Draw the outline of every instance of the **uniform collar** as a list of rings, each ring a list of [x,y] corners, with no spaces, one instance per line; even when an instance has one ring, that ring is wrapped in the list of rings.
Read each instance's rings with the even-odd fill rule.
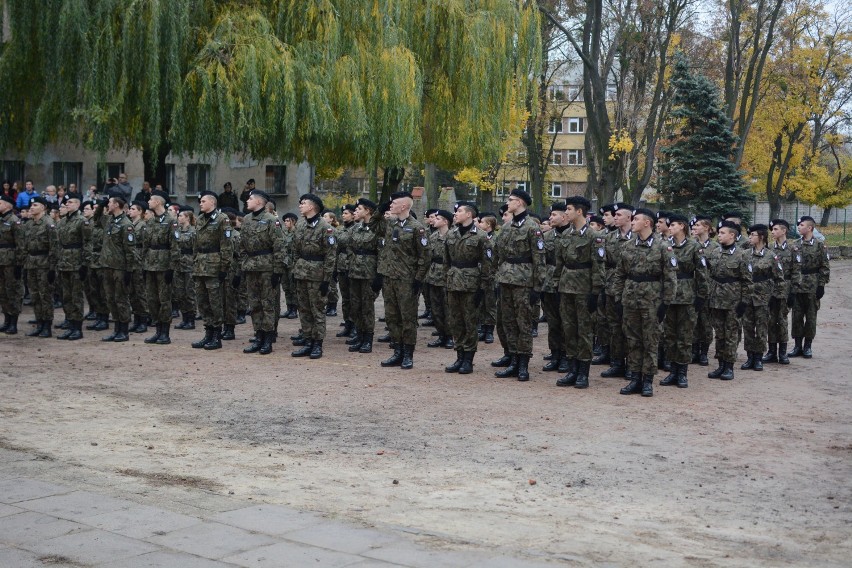
[[[786,239],[780,246],[777,242],[773,244],[775,249],[779,249],[786,250],[786,249],[788,245],[788,241]]]
[[[736,249],[736,244],[729,245],[728,247],[724,247],[726,246],[719,244],[720,249],[721,253],[731,255],[733,255]]]
[[[754,249],[752,249],[752,255],[754,256],[758,256],[762,257],[764,256],[767,249],[765,246],[764,248],[759,251],[761,252],[758,252]]]
[[[524,210],[524,211],[518,214],[513,216],[512,224],[518,227],[522,226],[526,219],[528,214],[528,210]]]
[[[646,246],[650,248],[652,246],[655,239],[655,233],[652,232],[648,239],[644,241],[640,238],[642,237],[637,234],[635,244],[637,246]]]
[[[311,218],[307,218],[306,216],[305,220],[308,226],[312,227],[316,226],[319,220],[320,216],[319,214],[318,214]]]

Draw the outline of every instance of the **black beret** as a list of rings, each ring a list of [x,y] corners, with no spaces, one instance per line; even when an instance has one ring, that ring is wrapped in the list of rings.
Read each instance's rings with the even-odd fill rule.
[[[657,220],[656,219],[656,213],[650,209],[644,208],[638,208],[633,211],[633,216],[642,215],[647,217],[653,221]]]
[[[559,211],[563,212],[567,210],[567,206],[565,202],[557,201],[558,202],[553,202],[551,205],[551,212],[555,211]]]
[[[253,178],[249,178],[246,183],[248,184],[252,184],[255,183],[255,179]]]
[[[671,212],[663,210],[659,210],[657,213],[655,218],[658,220],[664,219],[668,219],[671,214]]]
[[[301,195],[299,199],[299,204],[306,200],[311,201],[317,206],[319,212],[322,212],[324,209],[324,205],[321,198],[317,195],[310,193]]]
[[[809,216],[803,216],[798,219],[797,223],[801,223],[805,221],[809,221],[813,223],[815,223],[815,221],[813,217]]]
[[[357,201],[357,205],[360,205],[373,211],[375,211],[378,207],[376,203],[366,198],[359,198]]]
[[[473,217],[479,217],[479,211],[474,201],[459,200],[454,205],[454,210],[458,210],[458,208],[463,206],[470,208],[473,212]]]
[[[506,213],[509,205],[504,203],[499,209],[501,216]]]
[[[157,190],[156,189],[151,192],[151,196],[154,197],[161,197],[167,205],[169,202],[169,195],[165,191]]]
[[[0,201],[5,201],[13,205],[15,205],[15,200],[10,196],[3,194],[1,195],[0,196]]]
[[[294,213],[290,212],[287,213],[286,213],[282,216],[282,220],[286,220],[289,219],[295,222],[296,220],[297,222],[298,218]]]
[[[595,222],[601,225],[605,224],[603,219],[601,216],[597,215],[593,215],[589,218],[589,222]]]
[[[790,228],[789,222],[784,219],[783,219],[777,218],[779,219],[773,219],[770,223],[770,227],[774,227],[776,225],[782,225],[788,229]]]
[[[218,195],[215,193],[211,191],[207,190],[204,190],[199,193],[199,199],[200,199],[205,196],[211,196],[218,201]]]
[[[127,203],[126,199],[122,193],[118,191],[112,190],[107,193],[109,199],[114,199],[118,202],[123,206]]]
[[[131,203],[131,207],[135,206],[143,211],[143,212],[148,210],[148,205],[146,202],[142,201],[134,201]]]
[[[269,201],[270,200],[270,196],[265,192],[261,190],[257,189],[253,189],[249,194],[249,196],[254,196],[259,197],[265,200],[265,201]]]
[[[48,204],[47,208],[50,210],[59,210],[60,206],[60,204],[57,200],[52,202],[48,202]]]
[[[351,204],[346,204],[342,206],[342,211],[348,211],[351,213],[355,211],[357,205],[349,203]]]
[[[741,219],[742,217],[742,213],[737,211],[729,211],[725,213],[720,217],[724,220],[731,219],[729,218],[734,218]]]
[[[80,193],[74,192],[70,192],[72,193],[67,193],[65,196],[65,200],[76,199],[82,201],[82,197]]]
[[[86,201],[81,202],[81,209],[83,209],[87,206],[95,207],[95,203],[94,202],[90,200],[86,200]]]
[[[432,215],[437,213],[439,210],[438,208],[431,208],[425,210],[424,215],[426,217],[428,217]]]
[[[383,215],[389,210],[390,206],[390,202],[388,201],[389,202],[384,202],[379,204],[377,208],[377,211]]]
[[[179,212],[190,212],[194,213],[194,209],[192,206],[186,205],[180,205],[179,208]]]
[[[514,196],[524,201],[527,206],[531,205],[532,199],[530,195],[524,190],[516,188],[510,192],[510,196]]]
[[[402,198],[412,198],[412,196],[410,192],[404,191],[399,191],[392,193],[390,196],[391,201]]]
[[[565,199],[566,206],[569,205],[573,206],[575,208],[581,208],[587,212],[591,209],[591,204],[589,200],[582,196],[572,196]]]
[[[690,220],[690,225],[693,225],[699,221],[704,221],[711,222],[712,224],[712,219],[708,216],[704,215],[694,215]]]
[[[668,220],[669,224],[676,222],[680,222],[687,226],[688,222],[687,218],[685,215],[678,213],[668,213]]]
[[[724,219],[718,222],[717,228],[719,229],[724,228],[728,228],[738,233],[740,232],[741,228],[739,224],[733,222],[726,219]]]
[[[36,196],[38,197],[35,197],[30,200],[30,204],[37,203],[38,203],[49,209],[50,207],[50,202],[45,199],[45,198],[41,196]]]
[[[750,226],[748,229],[748,233],[757,232],[768,232],[769,229],[767,225],[763,224],[757,224]]]
[[[495,213],[488,211],[489,212],[484,212],[479,214],[479,219],[484,219],[489,217],[493,218],[497,218],[496,217]]]
[[[452,223],[453,214],[446,210],[440,209],[438,210],[437,210],[435,214],[442,217],[446,219],[448,223]]]
[[[243,218],[245,217],[245,213],[239,210],[236,210],[236,216],[239,218]]]
[[[607,212],[609,212],[613,214],[617,211],[621,209],[632,209],[631,206],[623,202],[616,202],[614,203],[608,204],[600,208],[600,214],[602,215]]]

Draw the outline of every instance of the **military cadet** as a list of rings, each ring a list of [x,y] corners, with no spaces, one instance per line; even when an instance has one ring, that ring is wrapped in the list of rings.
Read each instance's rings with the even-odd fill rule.
[[[350,291],[350,316],[355,328],[356,336],[345,342],[349,345],[348,352],[372,353],[375,323],[375,301],[378,290],[373,288],[373,284],[378,282],[377,275],[378,245],[379,235],[377,231],[382,216],[376,214],[378,206],[368,199],[359,198],[353,217],[355,223],[351,231],[349,244],[351,256],[349,263],[348,275]]]
[[[739,320],[745,312],[747,307],[746,299],[751,298],[753,289],[752,269],[744,250],[737,246],[736,236],[741,232],[740,226],[731,221],[724,220],[719,223],[717,236],[718,246],[710,248],[705,254],[711,279],[708,302],[716,338],[716,357],[719,361],[718,368],[707,374],[709,378],[719,378],[723,380],[732,380],[734,376],[733,366],[736,359],[741,324]]]
[[[132,269],[131,284],[128,291],[133,315],[133,323],[129,328],[129,333],[145,333],[150,322],[150,317],[148,310],[147,289],[143,267],[141,262],[142,256],[142,245],[144,241],[144,233],[146,226],[146,216],[148,209],[148,202],[134,201],[129,206],[127,215],[133,225],[136,235],[134,243],[138,249],[136,256],[139,261]]]
[[[617,202],[604,206],[604,212],[610,214],[612,229],[605,237],[605,277],[604,304],[607,324],[608,352],[610,366],[600,374],[602,378],[626,377],[626,340],[624,335],[622,319],[616,308],[620,299],[615,295],[614,275],[620,260],[623,247],[635,237],[631,229],[632,217],[632,209],[627,203]]]
[[[607,365],[610,363],[609,354],[609,343],[607,328],[608,328],[605,309],[605,289],[602,288],[598,299],[596,312],[593,315],[594,323],[593,354],[592,365]],[[589,226],[603,237],[605,242],[607,236],[610,230],[601,215],[589,215],[588,220]]]
[[[337,317],[337,306],[339,299],[337,284],[339,276],[337,266],[337,259],[336,257],[332,283],[330,286],[329,292],[326,298],[326,317]],[[340,223],[333,211],[325,210],[322,215],[327,224],[333,228],[337,240],[338,250],[337,256],[339,256],[340,240],[339,242]]]
[[[56,339],[77,340],[82,338],[83,310],[83,282],[87,279],[90,251],[85,245],[85,228],[89,222],[80,214],[81,196],[76,193],[69,193],[65,204],[66,214],[57,225],[56,230],[59,247],[57,269],[59,276],[59,285],[62,295],[62,303],[68,325],[66,332]]]
[[[422,325],[427,326],[433,326],[434,324],[431,306],[431,298],[429,292],[429,284],[424,282],[421,292],[424,302],[425,309],[423,313],[418,316],[418,319],[425,320]],[[436,215],[439,210],[438,208],[425,209],[423,223],[427,227],[429,236],[431,242],[431,236],[435,233],[436,229],[433,223]],[[432,335],[437,335],[437,330]],[[419,299],[415,302],[419,305]]]
[[[735,241],[735,245],[739,248],[746,249],[750,248],[750,244],[748,239],[743,237],[742,232],[742,213],[735,211],[729,211],[722,215],[721,219],[729,221],[735,224],[739,227]]]
[[[284,231],[276,215],[267,212],[265,206],[269,198],[268,193],[255,189],[250,192],[246,205],[248,213],[244,218],[240,238],[240,249],[239,254],[241,271],[244,276],[251,305],[252,323],[255,335],[250,345],[243,350],[244,353],[259,353],[264,355],[272,352],[272,336],[278,316],[279,307],[278,302],[281,279],[283,274],[285,250]]]
[[[480,327],[479,340],[489,344],[494,343],[494,333],[496,321],[497,307],[497,300],[493,286],[488,286],[484,291],[483,303],[480,312]],[[480,213],[477,223],[478,229],[483,232],[493,250],[493,246],[496,235],[497,223],[496,215],[490,212]]]
[[[108,322],[100,320],[107,320],[109,311],[104,298],[100,267],[100,257],[103,240],[103,227],[98,221],[96,214],[101,208],[96,202],[86,201],[81,204],[82,214],[85,220],[83,224],[84,246],[87,250],[89,260],[86,280],[83,284],[83,289],[89,308],[89,313],[83,318],[94,322],[86,326],[87,330],[101,329],[101,324],[108,326]]]
[[[294,277],[293,279],[292,269],[295,263],[295,259],[293,255],[293,240],[295,228],[298,219],[296,215],[292,213],[287,213],[282,216],[285,251],[284,271],[282,274],[282,281],[281,285],[287,309],[287,311],[280,316],[289,319],[298,319],[298,312]]]
[[[671,362],[670,374],[660,381],[660,385],[688,388],[688,366],[691,361],[691,349],[696,322],[696,310],[703,309],[709,288],[707,270],[707,263],[700,245],[693,239],[689,238],[687,218],[681,214],[670,213],[668,218],[672,249],[677,262],[677,288],[671,304],[667,310],[664,324],[665,350]]]
[[[447,314],[449,330],[454,339],[457,356],[456,361],[445,368],[445,372],[451,373],[468,374],[473,372],[473,361],[478,343],[477,325],[478,321],[478,311],[481,307],[485,289],[492,287],[492,265],[493,253],[489,241],[476,225],[475,220],[479,212],[473,202],[461,201],[456,204],[454,216],[454,227],[446,236],[443,255],[446,272]],[[441,210],[437,215],[443,217],[445,212]]]
[[[429,236],[425,227],[411,213],[413,201],[410,193],[402,191],[391,194],[387,217],[379,228],[382,234],[380,258],[378,267],[379,283],[382,290],[385,309],[385,316],[394,353],[391,357],[381,362],[382,367],[399,366],[403,369],[411,369],[413,365],[413,354],[416,342],[418,298],[430,264]]]
[[[812,358],[812,342],[816,332],[817,314],[823,296],[830,277],[829,255],[823,241],[817,240],[814,236],[815,220],[809,216],[803,216],[798,220],[797,227],[801,240],[797,260],[800,264],[801,281],[793,289],[796,295],[792,318],[792,334],[795,346],[788,356]]]
[[[233,258],[233,244],[231,238],[232,228],[228,217],[217,208],[217,197],[215,193],[206,190],[201,192],[199,202],[200,214],[196,223],[194,247],[193,276],[198,307],[205,324],[205,334],[203,338],[191,344],[192,348],[201,348],[212,350],[221,348],[221,337],[224,318],[223,310],[224,304],[223,296],[225,283]]]
[[[653,380],[657,365],[656,357],[660,333],[660,324],[664,321],[668,307],[674,299],[677,283],[677,260],[669,243],[654,231],[655,215],[651,210],[641,208],[634,211],[631,228],[635,238],[624,244],[614,275],[615,283],[613,289],[617,302],[616,310],[622,315],[624,333],[627,345],[627,373],[630,383],[619,392],[625,395],[640,393],[645,397],[653,396]]]
[[[495,325],[499,342],[503,351],[502,357],[490,363],[492,367],[509,367],[513,359],[509,351],[507,337],[503,320],[500,299],[498,293],[499,289],[499,283],[494,286],[494,294],[496,306]],[[504,203],[499,209],[501,224],[501,228],[512,221],[513,214],[508,211],[508,204]],[[497,253],[498,249],[496,235],[492,241],[492,248],[494,256],[495,270],[495,275],[498,268],[498,258]]]
[[[301,334],[293,343],[301,348],[290,353],[294,357],[309,356],[312,360],[323,356],[323,343],[326,333],[326,301],[334,271],[337,253],[337,242],[333,228],[322,218],[323,202],[318,196],[309,193],[301,196],[299,200],[299,211],[302,217],[296,224],[293,242],[293,253],[295,260],[293,271],[296,287]]]
[[[126,203],[121,192],[110,192],[107,204],[107,215],[101,217],[104,228],[103,244],[100,258],[102,269],[104,292],[107,305],[115,322],[113,333],[100,340],[110,342],[126,342],[128,338],[131,309],[128,291],[132,281],[133,271],[138,262],[136,242],[137,238],[133,225],[125,212]]]
[[[231,236],[234,255],[230,268],[223,285],[223,325],[222,340],[234,340],[240,301],[239,292],[242,281],[242,274],[240,270],[240,257],[241,223],[236,209],[229,207],[219,209],[228,217],[231,224]],[[277,314],[277,300],[276,303],[276,316]]]
[[[430,236],[430,266],[425,279],[424,296],[429,298],[433,321],[437,334],[436,339],[428,343],[426,347],[445,347],[449,349],[454,347],[453,336],[449,329],[448,323],[446,277],[447,269],[444,256],[449,228],[454,215],[444,209],[438,209],[433,216],[432,225],[435,229]]]
[[[597,308],[598,298],[604,284],[604,265],[606,253],[603,234],[594,232],[589,226],[586,216],[591,206],[589,200],[579,195],[567,198],[565,216],[568,227],[562,235],[556,249],[556,263],[555,272],[559,275],[560,309],[564,338],[564,348],[569,367],[566,375],[556,381],[556,386],[573,386],[579,389],[588,388],[594,330],[594,315]]]
[[[156,328],[155,334],[143,341],[148,344],[166,345],[171,343],[170,338],[172,299],[172,289],[175,273],[180,262],[180,233],[177,222],[171,215],[167,207],[169,197],[165,192],[154,190],[148,200],[148,209],[154,216],[147,222],[144,233],[139,237],[141,241],[141,264],[143,268],[146,285],[146,297],[148,301],[148,311]]]
[[[182,316],[182,322],[176,325],[174,329],[189,330],[195,329],[196,304],[195,287],[192,277],[195,231],[195,218],[193,208],[187,205],[183,205],[179,207],[177,218],[178,226],[176,237],[180,256],[174,277],[173,292]]]
[[[692,362],[704,367],[709,365],[708,355],[709,347],[713,342],[713,328],[708,306],[706,302],[701,309],[696,309],[696,324],[693,336],[693,351]],[[711,218],[703,215],[698,215],[691,218],[691,234],[702,249],[706,260],[708,248],[715,245],[713,238],[716,234]]]
[[[790,362],[787,353],[789,335],[788,314],[795,301],[794,287],[801,282],[801,268],[796,256],[800,254],[798,245],[787,240],[787,234],[790,225],[785,219],[773,219],[770,225],[773,242],[771,252],[780,264],[784,274],[784,282],[775,286],[769,304],[768,339],[769,349],[762,359],[763,363],[779,363],[786,366]]]
[[[348,272],[352,254],[350,249],[351,237],[351,232],[354,226],[354,218],[355,204],[345,204],[342,208],[341,218],[342,224],[337,228],[336,235],[338,247],[337,252],[335,279],[340,290],[341,306],[343,317],[343,328],[335,337],[342,337],[351,338],[354,332],[354,326],[351,316],[351,298]]]
[[[506,212],[512,215],[511,221],[503,226],[497,238],[496,253],[500,303],[498,317],[504,324],[508,352],[512,358],[508,367],[494,374],[498,377],[517,377],[518,381],[529,381],[528,365],[532,350],[533,307],[539,299],[546,275],[544,247],[544,241],[539,226],[528,218],[527,208],[533,201],[526,191],[516,188],[509,195]]]
[[[31,200],[29,212],[31,221],[27,224],[25,235],[25,247],[26,257],[24,265],[27,275],[35,315],[36,327],[27,336],[51,337],[54,312],[53,293],[56,276],[55,268],[57,263],[59,252],[55,225],[47,212],[50,203],[42,197],[37,197]]]
[[[22,222],[15,215],[13,210],[15,202],[13,197],[3,193],[0,197],[0,303],[4,316],[4,323],[0,330],[5,333],[11,335],[17,334],[17,322],[21,310],[23,295],[23,284],[22,279],[23,269],[25,240]]]
[[[552,229],[543,234],[545,245],[545,255],[546,273],[542,293],[542,308],[548,323],[548,346],[550,350],[550,360],[543,368],[544,372],[558,371],[564,373],[568,371],[569,363],[566,355],[563,325],[560,312],[561,296],[559,292],[559,286],[560,274],[556,273],[556,256],[560,238],[569,226],[565,213],[567,205],[563,202],[556,202],[551,205],[549,220]]]
[[[782,286],[784,282],[783,266],[767,247],[769,230],[765,224],[756,224],[748,228],[749,249],[745,252],[752,268],[753,295],[746,299],[747,308],[742,318],[744,345],[747,355],[747,361],[741,366],[741,370],[763,371],[762,357],[767,346],[769,311],[769,304],[776,286]]]
[[[659,235],[665,239],[668,239],[669,235],[669,219],[670,212],[663,210],[657,211],[656,217],[655,230]]]

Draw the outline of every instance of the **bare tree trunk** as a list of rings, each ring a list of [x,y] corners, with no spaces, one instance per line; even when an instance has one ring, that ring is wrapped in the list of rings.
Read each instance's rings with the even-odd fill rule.
[[[424,182],[427,199],[427,208],[437,208],[438,200],[437,166],[433,163],[427,162],[424,167],[425,171]]]
[[[171,147],[168,143],[163,143],[156,149],[143,147],[143,169],[145,181],[150,181],[152,189],[158,183],[162,184],[165,189],[172,195],[175,195],[176,188],[167,187],[168,183],[166,161],[167,157],[171,151]]]

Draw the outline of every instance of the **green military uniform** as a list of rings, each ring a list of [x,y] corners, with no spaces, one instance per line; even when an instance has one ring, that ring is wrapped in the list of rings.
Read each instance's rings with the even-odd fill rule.
[[[357,334],[356,341],[349,348],[350,352],[368,353],[372,351],[375,323],[375,303],[377,292],[372,289],[373,283],[377,275],[378,247],[379,235],[376,230],[379,224],[380,216],[375,214],[369,222],[357,222],[350,231],[348,275],[350,294],[350,316]]]
[[[337,251],[337,242],[333,228],[319,214],[310,219],[301,219],[297,222],[293,242],[293,252],[295,263],[292,271],[295,282],[299,317],[303,336],[309,349],[296,350],[297,356],[312,355],[314,359],[322,356],[322,346],[326,333],[326,299],[334,271]]]
[[[744,345],[749,361],[741,368],[745,369],[754,368],[762,371],[762,362],[761,358],[767,347],[769,312],[769,302],[773,295],[775,287],[784,284],[783,267],[768,248],[764,247],[759,252],[752,248],[747,250],[746,254],[752,269],[752,296],[746,299],[747,306],[742,318]]]
[[[85,247],[89,258],[88,271],[84,285],[84,291],[90,311],[94,313],[94,322],[85,328],[93,331],[108,328],[109,311],[104,294],[102,269],[100,259],[104,236],[104,230],[101,220],[103,214],[101,206],[96,206],[95,215],[83,222],[83,231]],[[92,319],[88,315],[85,319]]]
[[[293,249],[294,231],[285,229],[284,228],[283,233],[285,254],[281,285],[281,289],[279,292],[279,305],[280,303],[280,294],[283,292],[285,303],[288,309],[288,319],[295,319],[297,316],[297,301],[295,283],[292,270],[296,260],[293,254]]]
[[[709,378],[723,378],[728,381],[733,378],[733,364],[736,359],[740,324],[737,312],[744,313],[745,300],[752,296],[752,283],[751,268],[745,251],[735,245],[727,247],[719,245],[708,250],[705,255],[711,280],[708,302],[716,338],[716,357],[719,361],[719,368],[709,374]]]
[[[245,281],[252,317],[252,324],[257,341],[244,351],[251,352],[261,351],[264,355],[272,351],[271,345],[279,311],[279,285],[284,269],[285,246],[284,233],[281,223],[275,215],[262,209],[257,212],[250,212],[244,217],[241,229],[239,254],[241,271]]]
[[[33,336],[50,337],[53,317],[53,293],[56,274],[55,269],[58,261],[59,249],[55,225],[46,212],[43,217],[37,221],[31,220],[27,225],[25,235],[25,251],[27,255],[24,264],[24,268],[27,272],[28,283],[36,320],[38,324],[37,329],[27,335]]]
[[[446,241],[449,230],[443,236],[437,230],[429,236],[430,258],[429,268],[424,281],[423,295],[428,301],[432,314],[432,319],[439,337],[426,345],[430,347],[442,347],[447,344],[452,337],[448,327],[447,312],[446,268],[444,255],[446,246]]]
[[[614,286],[614,276],[620,261],[622,251],[624,246],[633,240],[634,236],[630,229],[624,234],[617,228],[606,235],[604,244],[605,254],[604,260],[605,270],[605,311],[607,326],[607,337],[611,366],[600,374],[604,378],[617,377],[623,377],[626,373],[626,342],[624,334],[622,318],[617,311],[620,298],[616,296]]]
[[[137,262],[132,268],[132,275],[131,284],[128,291],[135,325],[130,328],[131,332],[144,333],[150,320],[145,272],[142,264],[143,252],[142,247],[145,240],[145,233],[147,229],[147,222],[143,216],[132,222],[136,237],[134,241],[135,246],[139,249],[136,254]]]
[[[180,262],[180,233],[177,223],[167,209],[161,215],[157,215],[147,222],[144,232],[141,236],[141,263],[146,284],[146,298],[148,302],[148,312],[157,327],[157,332],[152,338],[146,339],[146,343],[170,344],[169,331],[171,323],[172,299],[172,288],[174,277]]]
[[[546,274],[544,280],[541,305],[548,324],[548,345],[551,355],[551,360],[542,370],[547,371],[558,371],[561,363],[565,373],[568,364],[565,355],[565,346],[564,333],[560,311],[561,297],[559,291],[559,280],[560,275],[556,273],[556,256],[560,238],[568,227],[564,226],[555,227],[544,233]]]
[[[173,286],[173,294],[183,317],[182,322],[176,326],[176,329],[195,329],[196,302],[195,287],[192,277],[195,233],[195,228],[190,225],[184,228],[179,226],[176,230],[175,237],[178,243],[178,248],[180,256],[175,272]]]
[[[102,219],[104,226],[104,236],[100,259],[102,267],[104,292],[107,305],[116,324],[114,333],[102,339],[112,341],[116,339],[126,342],[131,312],[131,307],[128,292],[132,277],[132,272],[138,263],[136,242],[137,238],[132,223],[124,212],[117,216],[104,215]]]
[[[480,323],[482,327],[482,331],[481,338],[487,343],[493,343],[497,314],[497,299],[494,286],[488,286],[484,291],[483,303],[479,310],[480,316]],[[485,236],[489,243],[493,251],[496,236],[494,232],[485,232]],[[498,331],[498,336],[502,333]]]
[[[86,247],[85,229],[89,223],[83,216],[81,212],[77,210],[64,216],[57,224],[56,228],[57,238],[59,246],[57,267],[63,307],[68,325],[68,332],[58,337],[62,339],[78,339],[82,337],[83,309],[83,281],[88,277],[88,269],[90,249]]]
[[[830,258],[824,243],[813,237],[809,240],[802,240],[800,250],[797,256],[801,269],[801,282],[793,288],[796,294],[795,301],[792,311],[792,335],[798,348],[804,339],[804,345],[801,349],[806,358],[810,357],[811,343],[816,333],[817,315],[824,290],[830,279]]]
[[[223,340],[235,340],[235,328],[239,311],[240,300],[239,295],[242,282],[242,277],[240,266],[241,229],[232,225],[231,239],[234,256],[224,283],[223,302],[223,324],[224,330],[222,336]],[[276,316],[278,307],[277,302],[275,302]],[[277,292],[274,298],[278,298]]]
[[[2,331],[8,334],[17,334],[17,320],[21,310],[23,295],[22,268],[25,253],[24,248],[25,244],[24,227],[12,210],[0,217],[0,306],[5,317],[4,325]]]
[[[769,351],[762,362],[780,362],[784,364],[790,364],[787,355],[787,347],[789,336],[788,318],[790,307],[795,300],[794,287],[801,283],[801,267],[797,259],[800,253],[798,245],[786,239],[782,244],[774,243],[771,248],[771,253],[775,256],[776,262],[780,263],[784,273],[784,281],[774,287],[772,296],[769,301],[769,317],[767,338],[769,345]]]
[[[714,337],[712,320],[710,316],[710,309],[706,302],[696,310],[696,321],[693,336],[693,357],[692,362],[697,363],[702,366],[706,366],[709,364],[707,357],[709,347],[713,342]],[[715,245],[711,239],[707,239],[704,243],[698,243],[706,260],[708,248]],[[709,279],[708,281],[708,295],[709,293]]]
[[[198,308],[205,322],[205,338],[191,345],[195,348],[216,349],[221,347],[221,329],[224,319],[223,309],[224,305],[223,297],[226,279],[233,261],[232,226],[227,216],[217,209],[209,213],[202,213],[198,218],[195,231],[193,273]]]
[[[347,337],[351,334],[353,327],[351,316],[351,293],[348,272],[352,254],[350,249],[351,239],[351,233],[354,226],[353,221],[342,225],[337,228],[336,235],[338,243],[336,265],[337,283],[339,287],[340,295],[342,302],[341,306],[344,323],[344,330],[337,335],[340,337]],[[332,304],[331,297],[328,304]],[[333,304],[336,305],[336,299]]]

